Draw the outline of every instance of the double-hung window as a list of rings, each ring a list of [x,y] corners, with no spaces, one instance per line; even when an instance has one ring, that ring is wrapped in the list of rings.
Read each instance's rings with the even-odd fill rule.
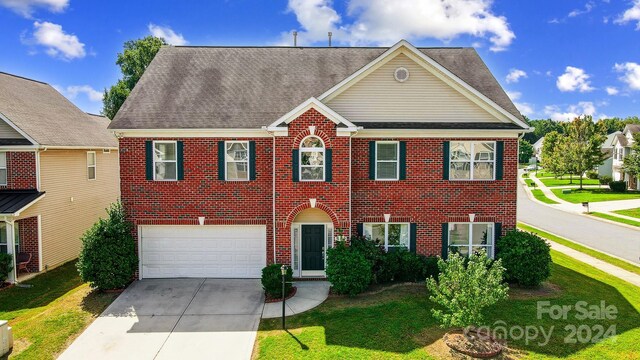
[[[458,253],[464,256],[475,253],[484,249],[488,257],[493,257],[494,223],[449,223],[449,251]]]
[[[374,241],[385,248],[386,251],[392,248],[399,248],[403,247],[409,250],[410,242],[410,223],[364,223],[363,228],[365,237]]]
[[[87,179],[90,180],[95,180],[96,178],[96,152],[92,151],[88,151],[90,152],[87,152]]]
[[[495,180],[496,158],[496,142],[458,141],[460,142],[451,142],[450,149],[450,180]]]
[[[226,154],[225,158],[226,176],[226,180],[237,181],[249,180],[249,141],[226,141],[225,146]]]
[[[0,185],[7,185],[7,173],[8,175],[7,169],[7,165],[6,152],[0,152]]]
[[[375,167],[376,175],[376,180],[399,180],[399,142],[395,141],[378,141],[376,144],[376,169]]]
[[[310,136],[302,140],[300,147],[300,167],[299,172],[301,181],[325,181],[325,147],[323,141],[319,138],[315,136]]]
[[[177,180],[177,141],[153,141],[153,158],[154,180],[165,181],[173,181]]]

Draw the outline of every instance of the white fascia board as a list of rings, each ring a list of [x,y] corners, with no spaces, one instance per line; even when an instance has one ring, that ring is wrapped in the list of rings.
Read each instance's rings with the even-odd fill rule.
[[[491,108],[498,112],[514,123],[525,129],[529,127],[528,125],[504,109],[475,89],[451,72],[425,54],[420,51],[406,40],[401,40],[378,57],[368,64],[318,97],[319,101],[324,101],[330,98],[344,87],[348,85],[354,80],[382,65],[391,59],[390,56],[403,47],[410,51],[407,55],[412,55],[419,58],[446,76],[444,78],[419,62],[423,67],[447,83],[452,81],[474,95]]]
[[[266,128],[256,128],[252,129],[110,129],[118,138],[127,137],[142,137],[193,138],[209,138],[213,137],[228,138],[238,137],[239,138],[254,138],[271,137]]]
[[[461,129],[378,129],[367,129],[365,128],[357,132],[354,136],[356,138],[488,138],[516,138],[525,131],[519,129],[511,130],[483,130],[471,129],[467,130]]]
[[[315,97],[311,97],[283,116],[269,126],[269,128],[273,127],[277,127],[283,123],[288,124],[310,109],[314,108],[323,115],[336,124],[343,124],[350,128],[355,128],[356,126]]]
[[[31,137],[28,134],[18,127],[3,114],[0,111],[0,119],[7,123],[7,124],[15,130],[22,136],[33,144],[38,146],[38,143]]]

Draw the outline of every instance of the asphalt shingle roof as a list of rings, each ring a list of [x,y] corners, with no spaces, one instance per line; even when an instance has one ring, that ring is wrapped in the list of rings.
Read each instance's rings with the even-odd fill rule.
[[[177,47],[162,47],[110,125],[111,129],[247,128],[257,128],[270,124],[309,98],[318,96],[355,72],[385,52],[389,48],[311,48],[289,47]],[[420,48],[421,51],[516,117],[522,119],[519,112],[473,48]]]

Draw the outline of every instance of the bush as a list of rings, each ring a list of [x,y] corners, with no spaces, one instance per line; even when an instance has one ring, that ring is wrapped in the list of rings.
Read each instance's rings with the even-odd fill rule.
[[[6,280],[8,279],[9,275],[13,269],[13,258],[12,254],[0,253],[0,284]]]
[[[281,268],[282,264],[272,264],[262,269],[262,275],[261,280],[262,286],[268,296],[272,298],[282,298],[282,281]],[[287,271],[285,277],[285,293],[289,294],[292,288],[293,272],[291,267],[287,267]]]
[[[525,287],[534,287],[538,286],[550,276],[551,259],[550,252],[550,246],[545,240],[532,233],[516,230],[512,230],[497,241],[497,249],[496,258],[501,260],[503,265],[506,269],[506,280],[511,283],[515,283]]]
[[[613,193],[614,192],[625,192],[627,188],[627,185],[625,181],[611,181],[609,184],[609,186]]]
[[[356,295],[366,290],[370,284],[372,279],[372,266],[369,260],[359,251],[352,247],[348,246],[343,242],[337,242],[336,246],[327,250],[327,263],[326,272],[328,281],[332,284],[334,291],[339,294],[346,294],[352,296]]]
[[[605,175],[603,175],[599,177],[599,183],[602,185],[607,185],[613,180],[611,176]]]
[[[130,223],[126,221],[124,207],[119,203],[114,203],[107,211],[107,219],[101,219],[85,232],[82,238],[82,249],[80,253],[77,268],[83,281],[89,282],[92,287],[102,290],[123,288],[131,281],[138,263],[135,247],[135,242],[131,233],[132,227]]]
[[[586,177],[589,179],[598,179],[598,172],[594,170],[591,170],[586,172]]]
[[[378,282],[389,282],[393,281],[404,282],[416,282],[423,281],[432,276],[437,276],[438,272],[437,263],[437,258],[418,255],[403,248],[390,252],[386,253],[381,268],[379,277],[382,281]]]

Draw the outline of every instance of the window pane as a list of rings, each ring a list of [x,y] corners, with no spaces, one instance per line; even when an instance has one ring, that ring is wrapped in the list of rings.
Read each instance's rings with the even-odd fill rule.
[[[494,167],[494,163],[492,162],[477,162],[479,163],[474,163],[473,178],[477,180],[480,179],[493,179]]]
[[[244,180],[248,179],[248,169],[247,162],[227,162],[227,173],[226,175],[228,180]]]
[[[96,177],[96,168],[94,167],[88,167],[88,178],[91,179],[95,179]]]
[[[396,179],[397,177],[397,163],[395,162],[378,162],[377,165],[377,174],[376,178],[379,179]]]
[[[473,224],[472,229],[472,245],[488,245],[492,244],[493,235],[492,232],[492,226],[489,224]]]
[[[451,162],[450,167],[450,179],[470,179],[471,172],[470,171],[470,163],[468,162]]]
[[[398,160],[398,143],[377,143],[377,160]]]
[[[371,232],[370,236],[371,240],[372,240],[381,245],[384,244],[385,238],[385,224],[371,224]]]
[[[472,247],[472,251],[475,255],[477,253],[484,252],[486,256],[492,257],[492,249],[491,247],[481,246],[474,246]]]
[[[469,224],[453,224],[450,226],[449,237],[449,245],[469,245]]]
[[[0,184],[7,184],[7,169],[0,169]]]
[[[94,153],[88,153],[87,161],[89,166],[95,165],[96,161],[96,154]]]
[[[155,150],[156,160],[176,160],[176,143],[155,143]]]
[[[494,160],[494,143],[484,143],[478,142],[474,144],[474,154],[475,152],[474,158],[475,160],[486,161],[490,161]]]
[[[6,253],[4,254],[8,253],[7,248],[8,250],[8,246],[5,243],[4,245],[0,244],[0,253]]]
[[[156,163],[156,169],[155,167],[156,175],[156,180],[176,180],[176,162],[171,162],[169,163]]]
[[[324,163],[324,154],[325,153],[321,152],[311,151],[313,152],[302,152],[301,155],[301,164],[304,165],[323,165]]]
[[[301,179],[304,180],[321,180],[323,179],[324,167],[320,166],[321,167],[303,167],[301,170]]]
[[[1,153],[0,154],[0,167],[5,168],[6,168],[6,154],[7,153],[3,152]]]
[[[406,224],[389,224],[388,227],[389,231],[388,240],[388,246],[403,246],[408,248],[409,244],[409,239],[408,230],[409,226]]]
[[[319,138],[315,137],[310,137],[306,139],[305,139],[301,145],[301,147],[305,148],[321,148],[323,147],[322,142]]]
[[[248,151],[246,143],[227,143],[227,160],[236,161],[242,161],[247,160],[248,156]]]
[[[471,160],[471,142],[451,142],[450,159],[453,160]]]
[[[469,247],[467,246],[452,246],[449,248],[449,252],[452,253],[457,253],[465,257],[469,255]]]

